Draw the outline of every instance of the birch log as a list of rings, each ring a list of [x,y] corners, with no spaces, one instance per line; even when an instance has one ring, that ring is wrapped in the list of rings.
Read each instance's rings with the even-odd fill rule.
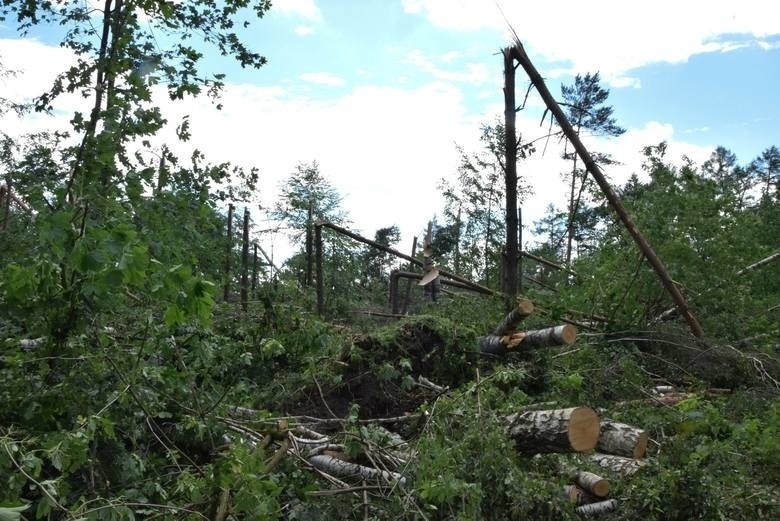
[[[585,471],[577,471],[571,475],[572,481],[580,488],[597,497],[602,498],[608,496],[610,485],[608,480],[596,474]]]
[[[607,500],[580,506],[575,510],[578,514],[586,516],[594,516],[610,512],[616,509],[618,502],[614,499]]]
[[[612,471],[625,477],[631,476],[641,469],[642,467],[646,465],[646,461],[605,454],[597,453],[592,456],[592,460],[601,467]]]
[[[331,456],[322,454],[313,456],[308,458],[308,462],[314,467],[326,473],[334,476],[340,478],[374,482],[381,481],[396,483],[402,486],[405,484],[405,479],[401,474],[393,472],[385,471],[340,460]]]
[[[567,345],[573,343],[576,337],[576,327],[567,324],[539,330],[533,330],[525,332],[520,332],[501,336],[495,335],[487,335],[479,338],[479,348],[481,353],[497,355],[501,355],[518,347],[528,348],[547,347],[562,345]]]
[[[571,325],[567,324],[544,329],[531,331],[526,332],[525,337],[522,342],[523,347],[546,347],[572,344],[576,338],[576,328]]]
[[[534,305],[529,299],[518,299],[517,304],[504,318],[498,326],[494,329],[493,334],[497,336],[502,336],[512,331],[519,322],[533,313],[534,309]]]
[[[601,430],[598,442],[598,450],[604,453],[616,455],[630,458],[639,459],[643,457],[647,449],[648,439],[647,431],[625,424],[606,420],[601,422]]]
[[[594,449],[598,442],[600,424],[597,414],[592,409],[585,407],[575,407],[565,409],[534,411],[509,415],[506,419],[510,422],[509,433],[516,443],[519,450],[526,452],[580,452]]]

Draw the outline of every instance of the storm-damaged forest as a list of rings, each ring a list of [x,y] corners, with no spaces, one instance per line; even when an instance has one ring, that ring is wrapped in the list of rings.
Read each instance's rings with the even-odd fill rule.
[[[174,102],[195,97],[217,106],[226,77],[200,70],[205,47],[260,72],[267,59],[243,43],[236,27],[263,17],[271,3],[194,1],[0,2],[0,21],[23,35],[44,27],[62,27],[62,44],[78,58],[48,89],[23,102],[0,95],[0,111],[19,122],[51,112],[61,96],[82,93],[83,109],[69,114],[69,129],[0,133],[0,519],[122,520],[127,519],[583,519],[777,519],[780,514],[780,149],[770,146],[753,157],[737,157],[724,142],[703,163],[670,154],[666,143],[644,143],[642,167],[626,182],[612,181],[613,158],[592,148],[581,136],[617,137],[624,132],[606,84],[595,70],[553,90],[537,70],[520,34],[511,35],[493,58],[502,64],[504,111],[481,125],[479,147],[459,150],[459,166],[438,180],[438,198],[408,244],[393,220],[406,206],[402,200],[384,209],[387,226],[369,231],[349,216],[349,201],[330,182],[329,172],[304,152],[271,205],[259,208],[252,195],[268,189],[262,170],[210,160],[208,148],[182,156],[176,143],[190,140],[189,119],[170,120],[155,101],[160,92]],[[568,204],[528,223],[522,206],[536,195],[523,170],[530,157],[548,153],[552,143],[562,144],[565,169],[557,180]],[[289,257],[274,256],[260,241],[269,222],[286,233],[293,246]],[[532,99],[544,109],[537,136],[518,132],[515,119]],[[16,72],[0,65],[4,84],[13,84]],[[166,125],[177,129],[170,142],[160,138]]]

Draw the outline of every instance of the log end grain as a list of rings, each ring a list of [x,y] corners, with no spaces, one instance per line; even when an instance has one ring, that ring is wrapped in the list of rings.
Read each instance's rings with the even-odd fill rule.
[[[524,316],[527,316],[532,314],[535,308],[533,302],[527,299],[522,298],[517,300],[517,309],[519,313]]]
[[[574,451],[581,452],[595,449],[598,443],[600,431],[600,424],[599,417],[593,409],[586,407],[576,407],[571,413],[569,421],[569,427],[568,436],[571,447]]]
[[[560,335],[561,340],[567,345],[574,343],[576,336],[577,331],[575,327],[569,324],[565,324],[562,328]]]
[[[639,459],[643,458],[646,453],[649,439],[648,433],[646,431],[642,431],[639,435],[633,452],[633,459]]]

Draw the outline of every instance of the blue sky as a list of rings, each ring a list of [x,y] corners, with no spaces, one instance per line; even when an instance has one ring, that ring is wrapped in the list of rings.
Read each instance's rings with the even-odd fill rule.
[[[174,128],[182,116],[191,114],[193,141],[180,149],[196,146],[214,161],[228,160],[261,169],[261,192],[255,201],[267,207],[273,204],[278,186],[298,161],[318,160],[323,172],[341,192],[355,228],[370,236],[377,227],[399,224],[407,244],[442,207],[435,188],[441,178],[454,176],[457,160],[456,144],[476,151],[479,125],[499,118],[502,108],[502,59],[495,53],[510,42],[506,25],[493,0],[275,0],[273,10],[244,33],[246,42],[269,60],[260,70],[245,70],[209,52],[206,68],[228,73],[222,113],[198,99],[174,104],[160,96],[159,102]],[[766,0],[625,2],[615,0],[527,2],[500,0],[500,5],[555,94],[574,74],[601,71],[617,121],[629,131],[616,140],[589,139],[588,146],[611,154],[623,164],[607,172],[617,183],[640,170],[641,147],[667,140],[672,158],[685,154],[701,162],[717,144],[728,147],[745,163],[771,145],[780,145],[780,104],[776,93],[780,80],[780,5]],[[21,97],[40,91],[68,58],[56,45],[59,29],[42,31],[23,41],[8,27],[0,28],[0,55],[5,66],[25,72],[0,88]],[[539,154],[519,166],[536,193],[524,203],[529,220],[540,217],[548,203],[564,206],[560,155],[554,143],[543,157]],[[517,126],[528,139],[540,136],[541,102],[533,95]],[[22,123],[2,121],[4,129],[14,125],[20,132],[40,126],[64,125],[65,117],[56,122],[39,117]],[[261,237],[283,254],[290,249],[282,234]],[[63,117],[79,105],[76,100],[63,100],[59,110]],[[519,69],[518,90],[528,83]],[[160,142],[172,140],[170,132]]]

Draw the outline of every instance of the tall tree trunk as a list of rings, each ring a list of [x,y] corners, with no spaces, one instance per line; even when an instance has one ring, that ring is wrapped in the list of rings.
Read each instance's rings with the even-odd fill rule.
[[[460,275],[460,247],[461,225],[461,205],[459,205],[456,220],[456,230],[455,247],[454,270],[456,274]]]
[[[309,288],[312,284],[312,276],[314,260],[313,257],[313,204],[310,200],[307,212],[306,232],[305,243],[306,268],[305,281],[305,285]]]
[[[249,247],[249,210],[245,207],[243,223],[242,248],[242,263],[241,286],[241,300],[243,312],[246,312],[248,308],[248,269]]]
[[[506,200],[506,285],[503,289],[513,303],[517,290],[517,260],[518,256],[517,239],[517,174],[516,170],[517,150],[516,129],[515,72],[515,52],[513,47],[509,47],[503,50],[504,66],[505,128],[505,166]]]
[[[82,173],[85,153],[92,143],[99,119],[105,90],[105,77],[111,25],[112,7],[112,0],[105,0],[103,11],[102,30],[96,68],[95,91],[95,101],[81,142],[76,154],[69,179],[66,185],[66,193],[69,203],[75,203],[75,196],[73,189],[73,184],[78,176]]]
[[[251,292],[253,299],[256,298],[257,292],[258,270],[258,246],[256,242],[253,245],[253,263],[251,285]]]
[[[573,164],[571,174],[570,192],[569,213],[567,223],[567,244],[566,248],[565,261],[568,266],[571,262],[572,247],[574,231],[574,222],[576,210],[575,205],[575,190],[577,177],[576,172],[577,159],[578,157],[576,153],[573,154]],[[580,127],[578,123],[576,131],[577,135],[579,135]]]
[[[4,214],[2,226],[2,230],[5,231],[8,225],[10,217],[10,209],[12,201],[12,179],[10,171],[6,173],[5,194],[5,201]]]
[[[233,221],[233,214],[234,208],[233,204],[229,204],[227,222],[227,238],[225,264],[225,277],[223,299],[225,302],[229,302],[230,290],[231,268],[231,262],[233,235],[233,231],[232,227]]]
[[[518,208],[518,256],[517,265],[518,271],[518,278],[517,282],[518,286],[518,293],[522,295],[523,265],[522,255],[523,245],[523,239],[522,230],[523,226],[522,215],[522,208]]]

